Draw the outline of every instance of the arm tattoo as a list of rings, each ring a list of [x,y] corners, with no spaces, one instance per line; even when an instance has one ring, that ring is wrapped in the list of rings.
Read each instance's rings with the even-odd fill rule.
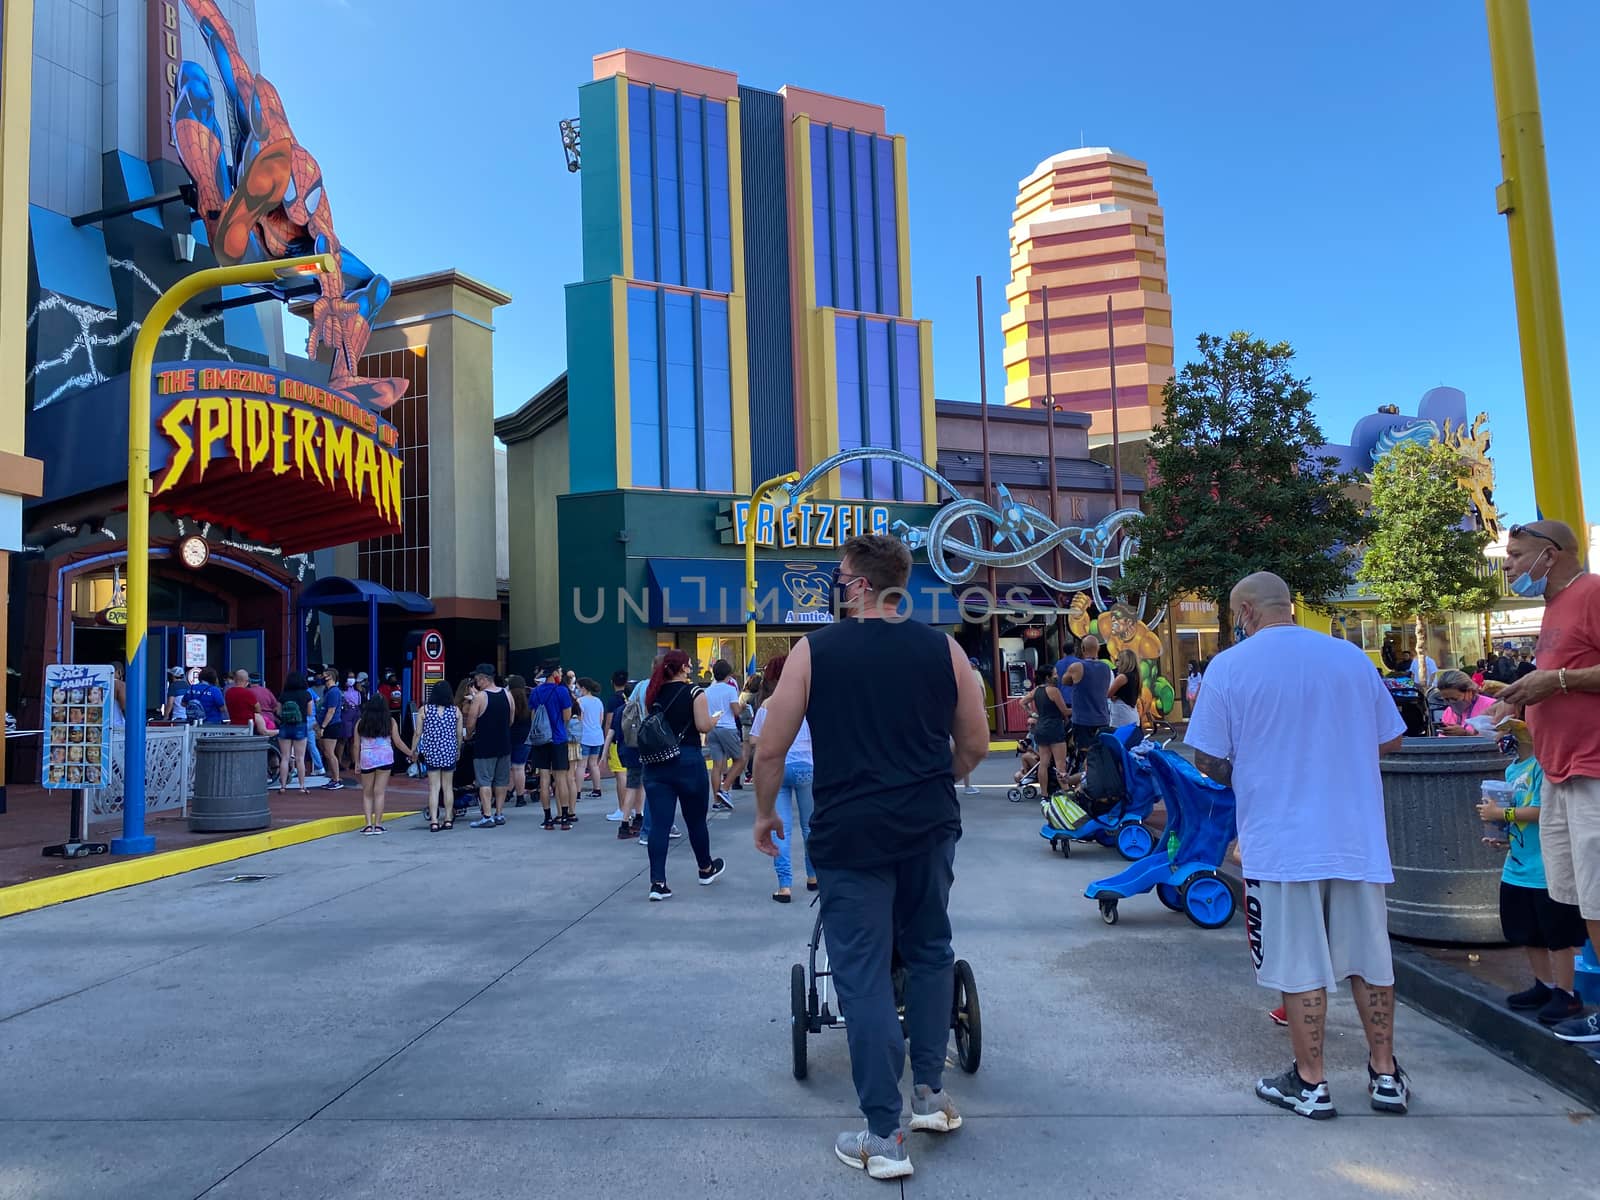
[[[1232,772],[1233,767],[1230,760],[1216,758],[1197,750],[1195,754],[1195,762],[1198,769],[1204,774],[1215,781],[1226,786],[1231,786]]]

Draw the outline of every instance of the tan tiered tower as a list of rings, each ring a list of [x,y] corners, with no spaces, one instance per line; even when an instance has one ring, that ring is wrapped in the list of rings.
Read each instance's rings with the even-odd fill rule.
[[[1173,339],[1167,278],[1163,215],[1145,164],[1103,146],[1062,152],[1044,161],[1020,183],[1011,232],[1011,279],[1007,289],[1009,308],[1004,320],[1007,405],[1042,405],[1046,394],[1042,287],[1050,286],[1050,352],[1054,394],[1060,408],[1091,413],[1093,442],[1103,443],[1111,434],[1106,301],[1112,299],[1116,348],[1118,409],[1122,436],[1140,439],[1161,419],[1163,386],[1173,373]]]

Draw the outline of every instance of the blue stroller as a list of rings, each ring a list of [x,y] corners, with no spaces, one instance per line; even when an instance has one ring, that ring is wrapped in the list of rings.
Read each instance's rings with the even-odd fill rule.
[[[1143,756],[1129,753],[1144,735],[1137,723],[1099,735],[1098,743],[1086,756],[1084,781],[1074,801],[1090,805],[1090,816],[1071,826],[1050,797],[1040,803],[1046,819],[1038,834],[1049,843],[1051,850],[1070,856],[1070,842],[1092,842],[1115,848],[1128,861],[1139,861],[1154,850],[1155,837],[1143,823],[1153,809],[1158,793]]]
[[[1236,837],[1235,798],[1232,789],[1209,779],[1178,754],[1157,748],[1145,756],[1156,787],[1167,803],[1168,823],[1160,848],[1115,876],[1091,883],[1085,890],[1086,897],[1098,901],[1102,919],[1110,926],[1118,921],[1118,900],[1154,890],[1160,902],[1170,910],[1184,913],[1194,924],[1207,929],[1221,928],[1231,920],[1236,906],[1234,894],[1217,870],[1228,847]]]

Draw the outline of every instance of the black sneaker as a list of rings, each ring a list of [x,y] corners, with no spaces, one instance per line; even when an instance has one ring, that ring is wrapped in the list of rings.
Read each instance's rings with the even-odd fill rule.
[[[708,869],[699,872],[699,882],[701,886],[708,886],[716,881],[725,870],[725,860],[716,857]]]
[[[636,839],[638,835],[631,828],[628,824],[624,823],[618,827],[617,840],[624,841],[628,841]]]
[[[664,882],[651,884],[648,899],[653,902],[662,901],[670,898],[672,894],[670,887]]]
[[[1576,995],[1558,987],[1551,989],[1550,999],[1535,1015],[1537,1021],[1545,1025],[1556,1025],[1581,1015],[1584,1010],[1583,1001]]]
[[[1310,1084],[1300,1076],[1295,1063],[1288,1071],[1277,1077],[1259,1079],[1255,1087],[1255,1093],[1259,1098],[1313,1120],[1331,1119],[1337,1115],[1326,1081]]]
[[[1551,998],[1552,989],[1537,979],[1533,986],[1520,992],[1507,996],[1506,1003],[1512,1010],[1533,1010],[1542,1008]]]
[[[520,795],[515,798],[514,807],[519,808],[526,807],[528,803],[526,796]]]
[[[1600,1042],[1600,1011],[1583,1017],[1577,1017],[1563,1022],[1554,1028],[1555,1035],[1562,1040],[1575,1043],[1593,1043]]]
[[[546,810],[542,824],[542,829],[547,830],[552,830],[556,829],[556,823],[551,813]]]
[[[1408,1111],[1409,1095],[1409,1079],[1396,1059],[1394,1072],[1390,1074],[1378,1074],[1368,1063],[1369,1091],[1372,1109],[1377,1112],[1403,1115]]]

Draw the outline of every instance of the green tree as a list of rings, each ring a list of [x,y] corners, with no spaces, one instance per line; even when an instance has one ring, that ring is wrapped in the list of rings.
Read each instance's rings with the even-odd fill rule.
[[[1496,594],[1482,552],[1491,539],[1488,532],[1472,528],[1467,519],[1472,510],[1471,497],[1460,481],[1467,470],[1458,451],[1445,444],[1401,443],[1376,462],[1370,481],[1373,525],[1357,575],[1377,603],[1378,613],[1388,621],[1414,620],[1418,663],[1425,661],[1427,623],[1450,611],[1482,611],[1493,603]]]
[[[1200,358],[1187,364],[1164,388],[1165,418],[1148,443],[1152,479],[1144,498],[1144,515],[1133,524],[1140,546],[1126,573],[1127,587],[1163,602],[1188,592],[1209,599],[1217,606],[1220,644],[1232,643],[1231,588],[1244,576],[1263,569],[1278,574],[1303,601],[1319,608],[1349,583],[1352,551],[1367,530],[1362,508],[1351,495],[1356,478],[1338,473],[1338,460],[1319,452],[1326,440],[1311,410],[1314,397],[1305,380],[1291,374],[1293,351],[1287,342],[1270,344],[1243,331],[1223,337],[1203,333],[1198,339]]]

